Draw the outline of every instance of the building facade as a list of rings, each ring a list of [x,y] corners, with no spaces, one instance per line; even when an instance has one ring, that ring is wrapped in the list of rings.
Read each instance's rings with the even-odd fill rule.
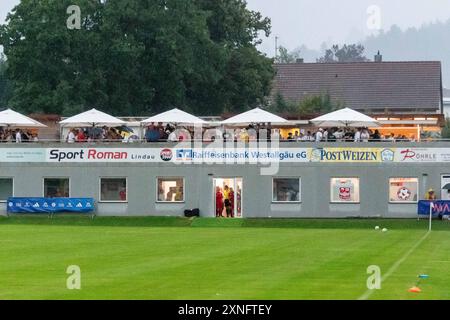
[[[0,168],[0,197],[3,202],[1,214],[6,214],[8,197],[93,197],[96,203],[96,214],[100,216],[182,216],[186,209],[199,208],[202,217],[214,217],[225,211],[218,199],[223,199],[224,194],[231,199],[232,217],[257,218],[326,218],[365,217],[416,218],[418,202],[429,188],[433,188],[441,199],[450,200],[446,186],[450,181],[450,143],[330,143],[284,143],[277,147],[253,148],[245,145],[226,151],[189,145],[145,144],[128,145],[112,144],[70,145],[66,144],[34,145],[5,145],[1,147]]]

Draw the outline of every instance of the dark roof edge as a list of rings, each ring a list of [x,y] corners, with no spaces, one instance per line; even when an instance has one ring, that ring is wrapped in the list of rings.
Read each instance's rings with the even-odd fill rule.
[[[442,64],[442,61],[434,60],[419,60],[415,61],[391,61],[375,62],[371,61],[367,62],[341,62],[323,63],[313,62],[291,63],[274,63],[275,66],[292,66],[313,65],[346,65],[365,64],[369,65],[390,64],[400,64],[417,63],[438,64],[436,63]]]

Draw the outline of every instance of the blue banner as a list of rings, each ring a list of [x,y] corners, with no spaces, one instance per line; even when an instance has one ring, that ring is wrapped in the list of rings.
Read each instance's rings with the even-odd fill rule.
[[[434,201],[419,201],[418,208],[418,214],[421,215],[429,215],[430,213],[430,209],[431,203],[433,203],[433,207],[432,211],[433,215],[450,215],[450,201],[447,201],[438,200]]]
[[[7,201],[7,213],[55,213],[62,212],[85,213],[89,213],[94,211],[95,207],[94,199],[90,198],[26,198],[10,197]]]

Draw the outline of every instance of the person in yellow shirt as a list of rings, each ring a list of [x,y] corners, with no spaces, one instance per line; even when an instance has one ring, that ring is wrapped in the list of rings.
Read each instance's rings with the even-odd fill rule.
[[[432,188],[428,190],[425,195],[425,200],[430,200],[428,201],[437,200],[437,197],[435,192]]]
[[[229,199],[229,194],[230,190],[228,186],[229,185],[225,185],[224,190],[223,188],[223,193],[224,199]]]

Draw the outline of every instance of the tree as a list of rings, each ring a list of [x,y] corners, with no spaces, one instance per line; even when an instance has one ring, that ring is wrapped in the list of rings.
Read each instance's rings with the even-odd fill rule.
[[[274,97],[269,109],[270,109],[271,112],[278,113],[293,113],[291,114],[297,113],[297,108],[298,106],[294,103],[285,99],[281,93],[282,92],[277,92]]]
[[[365,48],[361,45],[353,44],[347,45],[346,44],[341,48],[337,45],[333,45],[332,48],[326,50],[325,55],[318,59],[317,60],[318,63],[354,62],[365,62],[370,61],[364,55]]]
[[[295,63],[300,57],[300,51],[298,50],[291,52],[288,51],[288,49],[282,46],[281,45],[278,49],[278,55],[276,61],[278,63],[282,63],[286,64]]]
[[[12,83],[8,77],[7,75],[7,71],[8,65],[3,54],[1,54],[0,57],[0,108],[4,108],[7,107],[12,94]]]
[[[338,106],[333,104],[329,94],[321,94],[319,95],[314,95],[305,97],[300,103],[298,107],[298,114],[303,115],[322,114],[331,112],[338,109]]]
[[[450,139],[450,119],[446,119],[445,123],[445,127],[442,130],[442,138],[445,139]]]
[[[0,27],[0,42],[8,59],[8,74],[15,85],[11,105],[25,112],[42,112],[68,115],[93,107],[118,115],[147,114],[161,111],[174,106],[181,107],[198,114],[218,114],[226,110],[241,110],[259,104],[269,92],[274,73],[271,60],[257,50],[260,32],[270,35],[270,20],[259,13],[247,9],[246,2],[242,0],[125,0],[106,1],[100,0],[75,0],[43,1],[23,0],[13,10],[7,19],[7,23]],[[80,30],[69,30],[66,25],[67,16],[66,9],[73,4],[80,6],[82,17]]]
[[[305,97],[299,102],[287,101],[279,91],[274,96],[272,102],[270,106],[270,111],[276,113],[288,113],[293,115],[296,114],[302,116],[308,116],[318,114],[323,114],[331,112],[340,109],[343,105],[339,102],[332,102],[330,95],[325,93],[316,95],[310,95]]]

